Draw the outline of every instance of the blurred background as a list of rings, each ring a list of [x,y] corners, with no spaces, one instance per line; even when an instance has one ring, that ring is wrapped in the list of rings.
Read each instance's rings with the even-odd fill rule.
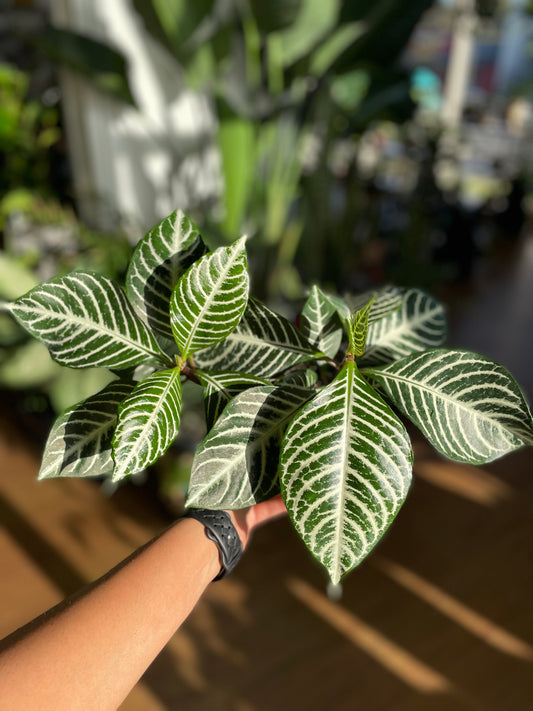
[[[158,221],[179,207],[195,219],[212,249],[247,233],[253,294],[293,319],[313,282],[332,292],[354,292],[391,282],[422,287],[446,302],[450,320],[450,344],[481,352],[511,369],[530,401],[533,396],[533,239],[530,232],[533,209],[533,5],[527,0],[196,0],[0,0],[0,300],[12,300],[39,282],[74,269],[94,270],[120,281],[137,240]],[[133,692],[124,709],[325,709],[528,709],[533,697],[533,613],[529,593],[533,579],[531,454],[525,450],[481,470],[443,461],[415,433],[415,485],[385,543],[346,582],[341,602],[327,598],[324,578],[284,521],[258,533],[238,572],[212,589]],[[101,388],[110,376],[99,370],[73,371],[60,367],[6,315],[0,313],[0,555],[0,633],[6,633],[114,564],[181,510],[193,450],[204,434],[198,393],[192,392],[178,442],[154,470],[115,491],[107,482],[70,481],[35,483],[40,454],[54,415]]]

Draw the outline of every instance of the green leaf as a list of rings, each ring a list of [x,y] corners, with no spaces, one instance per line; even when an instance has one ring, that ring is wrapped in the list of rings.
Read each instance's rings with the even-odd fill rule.
[[[126,279],[126,291],[130,301],[141,318],[146,321],[153,330],[172,340],[173,336],[170,324],[169,306],[172,292],[178,280],[191,265],[206,253],[207,249],[195,224],[180,211],[176,211],[167,217],[145,235],[137,245],[130,261]]]
[[[121,369],[152,361],[164,361],[164,356],[154,338],[144,323],[138,319],[121,288],[109,279],[96,273],[80,272],[53,279],[33,289],[10,305],[10,311],[21,325],[33,336],[45,344],[56,361],[62,365],[76,368],[91,367],[103,367]]]
[[[90,37],[70,30],[48,27],[38,42],[40,46],[52,60],[64,64],[88,77],[97,88],[135,106],[134,100],[129,85],[127,63],[123,55],[108,45]]]
[[[248,389],[236,396],[227,406],[196,452],[192,467],[187,506],[221,509],[239,509],[267,499],[279,492],[278,473],[279,448],[283,432],[297,409],[313,395],[314,391],[294,386],[285,386],[278,387],[270,385]]]
[[[107,385],[101,392],[88,398],[84,401],[67,409],[54,423],[46,444],[38,477],[42,479],[58,477],[82,477],[110,475],[114,467],[111,451],[111,441],[117,418],[117,412],[120,402],[129,395],[133,387],[133,383],[117,380]]]
[[[278,381],[277,385],[285,384],[289,384],[307,388],[313,388],[317,384],[318,376],[315,370],[309,369],[304,369],[302,370],[297,370],[289,372]]]
[[[318,286],[314,285],[311,289],[300,315],[299,328],[309,343],[318,351],[333,359],[339,350],[343,336],[343,329],[338,310],[338,303],[322,291]]]
[[[289,426],[283,439],[280,463],[280,480],[282,493],[292,522],[310,551],[326,568],[333,583],[338,583],[341,578],[361,562],[381,537],[397,514],[406,496],[411,478],[412,454],[409,438],[403,425],[390,408],[362,377],[353,361],[347,361],[338,376],[298,413]]]
[[[177,367],[155,373],[139,383],[134,389],[130,396],[123,401],[119,409],[118,421],[113,440],[113,456],[115,463],[113,481],[117,481],[125,477],[142,471],[157,460],[168,448],[177,436],[180,422],[182,399],[180,371]]]
[[[198,260],[178,281],[171,298],[170,309],[172,332],[184,359],[196,351],[213,345],[222,340],[232,332],[239,322],[247,304],[249,284],[245,246],[244,236],[229,247],[222,247]]]
[[[418,426],[433,446],[449,458],[473,464],[482,464],[493,460],[526,444],[533,444],[533,423],[530,412],[518,385],[505,368],[482,356],[460,350],[436,349],[402,359],[383,367],[365,370],[371,380],[394,405]]]
[[[223,342],[209,349],[196,353],[195,362],[202,370],[240,371],[261,377],[271,377],[301,362],[315,358],[318,354],[295,327],[286,319],[272,311],[252,297],[238,326]]]
[[[446,318],[444,306],[431,296],[418,289],[409,289],[405,293],[401,307],[390,312],[379,320],[373,321],[369,326],[365,353],[360,362],[360,366],[380,365],[420,351],[441,346],[446,338]]]
[[[212,427],[229,401],[243,390],[260,385],[269,385],[268,381],[262,379],[245,373],[219,372],[210,373],[196,370],[195,374],[202,384],[203,390],[207,430],[209,431]]]
[[[400,287],[389,285],[380,288],[371,290],[355,295],[346,295],[345,299],[349,309],[348,316],[364,307],[370,299],[374,299],[369,316],[369,324],[376,322],[392,314],[400,309],[405,299],[406,294],[406,290]]]
[[[350,348],[350,353],[354,356],[358,357],[363,355],[365,351],[369,325],[369,314],[376,297],[372,297],[367,304],[357,311],[349,320],[348,325]]]

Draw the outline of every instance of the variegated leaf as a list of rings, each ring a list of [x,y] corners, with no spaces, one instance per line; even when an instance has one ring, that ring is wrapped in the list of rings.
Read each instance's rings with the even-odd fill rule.
[[[260,302],[250,298],[242,319],[236,329],[221,343],[209,349],[196,353],[195,360],[197,366],[204,370],[239,371],[245,372],[261,377],[271,377],[299,363],[312,359],[318,355],[304,337],[288,320],[272,311]]]
[[[373,323],[380,320],[396,311],[401,307],[405,297],[406,289],[391,285],[388,285],[374,289],[356,295],[346,294],[344,298],[352,313],[360,310],[374,297],[374,301],[369,316],[369,323]]]
[[[308,368],[306,369],[300,369],[289,372],[279,380],[277,384],[289,384],[307,388],[313,388],[317,384],[318,376],[314,370]]]
[[[338,583],[341,578],[361,562],[381,537],[396,515],[406,496],[411,479],[412,453],[409,439],[403,425],[390,408],[360,375],[354,362],[349,360],[335,379],[327,386],[294,417],[284,436],[280,460],[280,480],[282,493],[292,522],[310,551],[326,568],[333,583]]]
[[[208,432],[212,427],[229,401],[243,390],[260,385],[269,385],[268,381],[245,373],[217,372],[210,373],[197,370],[194,375],[202,382],[207,428]]]
[[[155,373],[139,383],[134,389],[130,396],[123,401],[119,409],[118,421],[113,440],[113,455],[115,463],[113,481],[117,481],[125,477],[142,471],[157,460],[170,446],[178,434],[182,401],[180,374],[178,367]]]
[[[57,418],[49,435],[45,448],[39,473],[39,479],[58,477],[83,477],[109,475],[113,472],[114,464],[111,454],[111,442],[119,405],[133,389],[133,383],[116,380],[106,386],[102,391],[80,403],[69,408]]]
[[[163,220],[140,240],[135,249],[130,262],[126,279],[126,291],[130,301],[141,318],[146,321],[153,330],[173,341],[169,312],[171,294],[179,278],[192,264],[206,253],[207,249],[196,225],[179,210]]]
[[[323,292],[316,284],[311,289],[299,318],[299,329],[310,344],[318,351],[333,359],[339,350],[344,332],[341,320],[338,311],[338,302]]]
[[[23,327],[33,336],[45,344],[56,361],[62,365],[76,368],[91,367],[106,367],[112,369],[122,369],[153,361],[165,362],[165,358],[153,336],[144,323],[138,319],[121,288],[109,279],[99,274],[79,272],[53,279],[33,289],[10,305],[10,311]]]
[[[222,247],[198,260],[178,281],[171,298],[170,310],[172,330],[183,359],[201,349],[212,346],[230,334],[238,324],[247,304],[249,284],[245,246],[245,238],[241,238],[229,247]]]
[[[418,289],[409,289],[405,293],[401,307],[369,325],[365,354],[359,361],[361,366],[380,365],[420,351],[441,346],[446,338],[446,317],[444,307],[431,296]]]
[[[375,297],[372,297],[362,308],[355,312],[348,322],[350,349],[350,353],[354,356],[358,357],[363,355],[365,351],[369,325],[369,316]]]
[[[262,386],[245,390],[230,402],[196,452],[193,462],[187,502],[187,506],[217,509],[239,509],[267,499],[279,492],[278,467],[280,441],[285,428],[297,409],[313,395],[314,391],[294,386]]]
[[[482,356],[465,351],[437,349],[410,356],[383,367],[370,369],[365,372],[386,398],[418,426],[431,443],[448,458],[473,464],[486,463],[526,444],[533,444],[533,423],[530,412],[518,385],[505,368]]]

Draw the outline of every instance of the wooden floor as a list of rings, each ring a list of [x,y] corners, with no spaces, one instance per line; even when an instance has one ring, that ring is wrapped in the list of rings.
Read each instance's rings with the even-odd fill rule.
[[[325,578],[284,519],[258,531],[236,572],[211,588],[123,705],[123,711],[279,711],[462,711],[528,711],[533,708],[533,449],[521,451],[480,469],[441,460],[423,441],[415,439],[415,479],[408,500],[382,544],[345,582],[340,601],[328,599]],[[0,437],[0,556],[0,637],[104,572],[166,525],[165,517],[140,489],[129,485],[110,497],[92,482],[73,480],[36,482],[39,454],[5,422]],[[533,401],[533,243],[526,242],[518,260],[506,270],[487,276],[495,289],[465,296],[463,317],[454,319],[452,342],[497,358],[513,370]]]

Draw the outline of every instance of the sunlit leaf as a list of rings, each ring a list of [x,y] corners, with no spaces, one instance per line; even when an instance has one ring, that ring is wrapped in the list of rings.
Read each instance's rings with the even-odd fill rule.
[[[171,294],[179,278],[195,261],[205,254],[207,250],[196,225],[180,211],[176,211],[163,220],[147,234],[137,245],[130,262],[126,279],[126,289],[128,297],[137,312],[150,326],[154,330],[169,339],[173,339],[169,311]]]
[[[249,284],[245,246],[245,238],[241,238],[229,247],[222,247],[196,261],[179,280],[172,294],[170,309],[172,330],[183,359],[201,349],[212,346],[230,334],[237,325],[247,304]]]
[[[526,444],[533,444],[533,423],[530,412],[518,385],[505,368],[484,357],[466,351],[437,349],[410,356],[383,367],[364,371],[380,391],[402,412],[417,425],[432,444],[447,457],[472,464],[484,464]]]
[[[201,371],[196,371],[196,376],[202,384],[203,390],[207,430],[210,430],[229,401],[243,390],[260,385],[269,385],[268,381],[262,379],[245,373],[217,372],[210,373]]]
[[[265,386],[248,389],[233,398],[197,450],[194,458],[187,501],[187,506],[204,507],[214,509],[239,509],[269,498],[279,492],[278,471],[279,447],[284,430],[298,408],[313,395],[314,391],[294,386],[285,385],[280,387]]]
[[[195,362],[202,370],[241,371],[261,377],[271,377],[299,363],[312,359],[316,356],[316,352],[303,336],[288,320],[272,311],[261,303],[253,299],[249,299],[248,305],[238,326],[223,342],[211,348],[195,354]]]
[[[28,332],[46,345],[54,359],[60,364],[76,368],[88,367],[127,368],[147,362],[156,361],[164,362],[164,356],[150,331],[143,322],[138,319],[121,288],[109,279],[99,274],[78,272],[51,280],[33,289],[10,305],[10,312]]]
[[[333,583],[338,583],[341,578],[361,562],[381,537],[396,515],[406,496],[411,478],[412,454],[408,436],[403,425],[389,407],[360,375],[354,362],[348,360],[339,375],[294,417],[283,439],[280,463],[280,484],[289,515],[296,529],[311,552],[326,568]]]
[[[168,448],[177,436],[180,422],[182,399],[180,373],[178,367],[155,373],[139,383],[120,406],[118,421],[113,440],[113,457],[116,464],[112,480],[117,481],[125,477],[142,471],[157,460]]]
[[[119,405],[132,390],[133,383],[117,380],[107,385],[102,391],[80,403],[69,408],[56,419],[48,438],[45,448],[39,473],[39,479],[58,477],[85,477],[105,475],[109,476],[113,473],[114,464],[111,454],[111,443]]]

